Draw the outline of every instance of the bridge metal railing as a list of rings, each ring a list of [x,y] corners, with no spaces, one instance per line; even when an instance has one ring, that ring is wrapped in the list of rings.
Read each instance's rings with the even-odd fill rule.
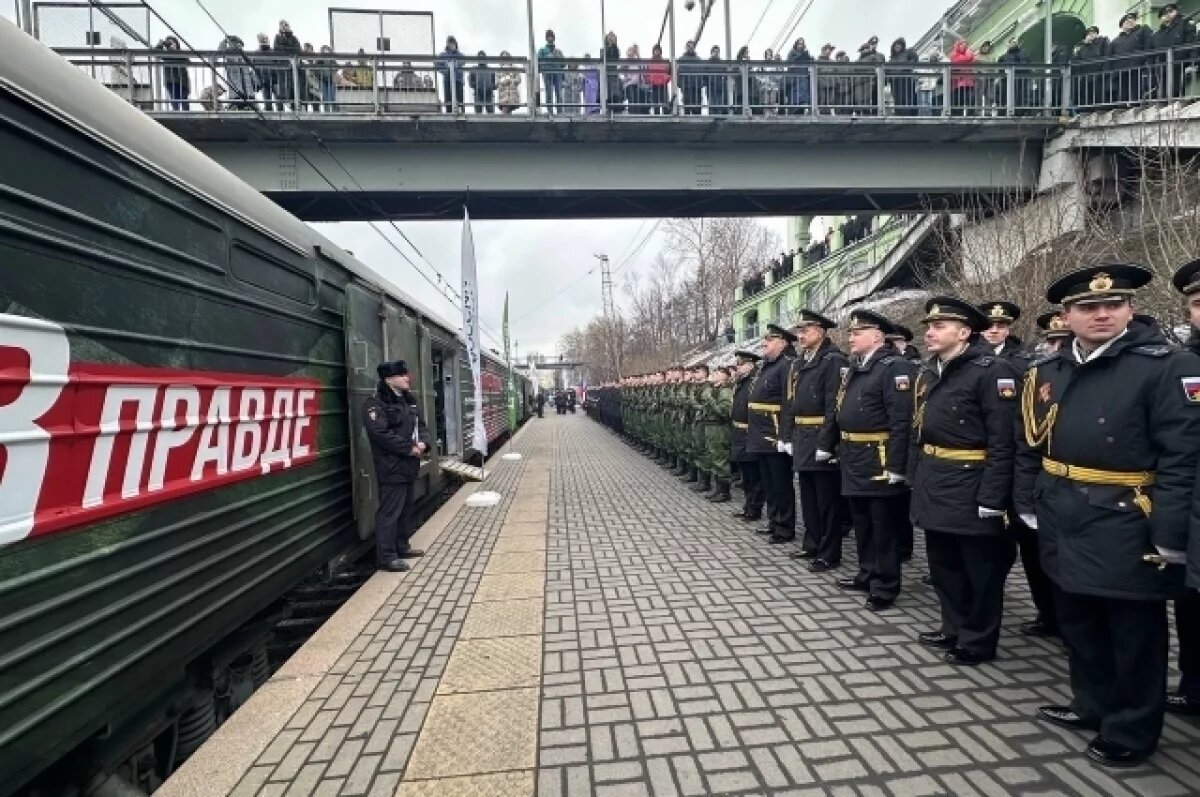
[[[60,54],[147,112],[258,112],[290,114],[454,115],[687,116],[816,118],[829,116],[939,118],[1060,116],[1076,112],[1200,99],[1200,43],[1171,49],[1062,65],[906,63],[738,61],[679,59],[608,60],[568,58],[543,59],[535,65],[526,58],[503,55],[450,58],[426,56],[308,53],[291,56],[267,52],[59,49]]]
[[[1067,106],[1070,70],[1063,66],[907,64],[820,61],[804,64],[770,61],[677,60],[651,59],[613,61],[575,58],[543,59],[535,65],[527,59],[507,56],[446,58],[424,55],[383,55],[323,53],[288,55],[254,51],[184,51],[93,49],[59,49],[58,53],[145,111],[158,112],[329,114],[415,115],[420,114],[500,114],[765,117],[972,117],[985,113],[979,90],[990,91],[989,114],[1009,116],[1058,116]]]
[[[1085,111],[1163,104],[1178,101],[1192,101],[1200,99],[1200,42],[1175,48],[1076,62],[1071,65],[1071,94],[1075,111]]]

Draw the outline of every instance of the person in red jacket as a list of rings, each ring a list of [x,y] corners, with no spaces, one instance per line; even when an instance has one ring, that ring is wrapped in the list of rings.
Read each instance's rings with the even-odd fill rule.
[[[672,106],[669,94],[669,86],[671,79],[671,67],[670,62],[664,59],[661,45],[655,44],[652,50],[652,55],[647,68],[646,82],[648,86],[649,113],[660,113],[666,115],[670,114]]]
[[[972,115],[976,101],[976,79],[974,71],[966,67],[976,62],[976,55],[970,48],[965,40],[959,40],[955,44],[950,56],[950,61],[952,65],[952,77],[953,107],[956,113],[961,112],[961,115]]]

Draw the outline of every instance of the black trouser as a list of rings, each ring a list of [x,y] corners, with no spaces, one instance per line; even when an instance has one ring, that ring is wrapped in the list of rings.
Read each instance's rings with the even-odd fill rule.
[[[1020,555],[1033,602],[1036,608],[1038,621],[1053,630],[1057,630],[1058,624],[1054,601],[1054,585],[1046,574],[1041,562],[1039,541],[1037,531],[1030,528],[1018,518],[1012,516],[1011,525],[1015,532],[1020,551]]]
[[[1005,582],[1016,556],[1015,546],[1010,537],[998,535],[968,535],[925,529],[931,580],[940,601],[943,633],[958,640],[957,647],[977,655],[988,657],[995,656],[1001,625]]]
[[[1056,586],[1055,599],[1061,631],[1069,656],[1070,679],[1073,696],[1071,707],[1082,718],[1097,722],[1102,736],[1107,740],[1146,755],[1154,751],[1161,735],[1165,710],[1168,633],[1165,601],[1113,599],[1065,592]]]
[[[759,455],[759,463],[771,531],[774,538],[795,539],[795,493],[792,475],[792,459],[787,453],[770,453]]]
[[[1189,590],[1185,597],[1178,599],[1174,602],[1174,615],[1179,644],[1179,659],[1178,664],[1181,674],[1178,691],[1192,704],[1200,705],[1200,592]]]
[[[872,596],[893,601],[901,589],[901,565],[897,524],[901,507],[901,496],[880,497],[851,496],[849,501],[854,526],[859,562],[859,571],[854,580],[862,586],[868,587]]]
[[[835,468],[823,471],[802,471],[797,474],[800,498],[800,507],[805,531],[802,546],[805,551],[812,552],[816,558],[832,565],[838,564],[841,560],[842,548],[842,504],[840,471]]]
[[[380,484],[379,502],[375,517],[374,534],[378,564],[384,565],[398,558],[400,554],[408,550],[411,533],[411,508],[413,488],[413,483]]]
[[[761,516],[765,499],[760,466],[757,460],[739,461],[735,463],[742,478],[742,486],[745,496],[744,513],[750,516],[757,517]]]
[[[911,558],[914,548],[914,529],[911,520],[911,490],[906,490],[900,498],[900,510],[896,520],[898,540],[898,548],[902,561]]]

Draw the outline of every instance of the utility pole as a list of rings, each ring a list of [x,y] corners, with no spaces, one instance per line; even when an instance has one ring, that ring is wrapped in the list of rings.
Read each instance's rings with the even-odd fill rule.
[[[613,286],[609,259],[606,254],[597,254],[593,256],[601,262],[602,276],[602,303],[605,322],[605,339],[608,356],[619,380],[621,371],[619,349],[614,340],[616,318],[615,303],[613,297]]]

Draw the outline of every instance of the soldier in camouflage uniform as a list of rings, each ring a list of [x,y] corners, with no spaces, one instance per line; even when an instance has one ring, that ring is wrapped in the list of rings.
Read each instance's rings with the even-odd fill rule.
[[[715,503],[724,503],[731,500],[729,458],[731,427],[730,417],[733,398],[730,368],[720,367],[713,371],[704,405],[701,421],[705,442],[704,466],[713,488],[706,498]]]
[[[684,478],[685,482],[692,484],[692,491],[705,493],[711,490],[711,478],[704,468],[704,460],[705,444],[703,428],[700,422],[709,387],[708,383],[709,369],[707,365],[694,365],[689,372],[691,379],[687,387],[685,398],[681,432],[686,450],[686,457],[688,464],[688,472]]]

